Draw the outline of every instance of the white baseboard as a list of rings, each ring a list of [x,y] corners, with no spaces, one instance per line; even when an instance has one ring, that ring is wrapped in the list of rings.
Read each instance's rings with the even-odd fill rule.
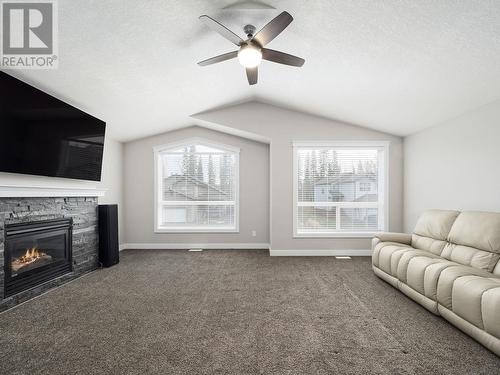
[[[269,249],[270,245],[266,243],[126,243],[120,245],[120,251],[127,249],[163,249],[167,250],[200,248],[203,249]]]
[[[270,249],[270,255],[273,256],[372,256],[372,251],[368,249],[356,250],[352,249],[336,250],[325,249],[311,250],[304,249],[284,250],[276,250]]]
[[[119,246],[120,251],[127,249],[149,249],[182,250],[195,248],[208,249],[269,249],[270,253],[270,256],[372,256],[372,251],[368,249],[356,250],[350,249],[338,250],[324,249],[312,250],[304,249],[282,250],[274,250],[270,249],[270,245],[266,243],[124,243]]]

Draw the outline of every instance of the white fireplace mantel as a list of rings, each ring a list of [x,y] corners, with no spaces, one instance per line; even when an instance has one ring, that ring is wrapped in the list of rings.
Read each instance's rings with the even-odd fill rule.
[[[102,197],[106,194],[106,189],[99,189],[91,187],[87,188],[75,187],[62,187],[40,186],[7,185],[0,185],[0,198],[8,197],[12,198],[17,197]]]

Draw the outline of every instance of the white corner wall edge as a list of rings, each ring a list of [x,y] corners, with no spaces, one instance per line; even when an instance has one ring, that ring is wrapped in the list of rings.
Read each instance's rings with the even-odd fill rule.
[[[0,197],[73,197],[103,197],[107,191],[106,189],[86,188],[60,187],[45,187],[13,185],[0,185]]]
[[[125,243],[120,245],[119,250],[121,251],[127,249],[143,249],[154,250],[158,249],[167,250],[180,250],[196,248],[207,249],[269,249],[270,245],[266,243]]]
[[[332,250],[328,249],[308,250],[299,249],[289,250],[276,250],[270,249],[270,256],[371,256],[373,252],[369,249],[364,249],[360,250],[346,249],[343,250],[339,249]]]

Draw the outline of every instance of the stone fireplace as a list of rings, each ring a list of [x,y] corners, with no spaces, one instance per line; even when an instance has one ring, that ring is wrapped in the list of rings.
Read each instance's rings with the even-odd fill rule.
[[[98,258],[97,197],[64,197],[60,198],[46,197],[0,198],[0,311],[4,310],[38,295],[54,287],[62,284],[97,268]]]

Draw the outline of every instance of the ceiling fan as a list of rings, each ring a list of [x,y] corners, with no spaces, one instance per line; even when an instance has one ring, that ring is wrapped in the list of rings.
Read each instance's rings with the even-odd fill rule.
[[[306,61],[302,58],[271,49],[263,48],[277,36],[292,22],[293,18],[288,12],[284,11],[262,28],[259,32],[255,33],[256,28],[252,25],[248,25],[244,26],[244,31],[247,36],[247,40],[244,40],[227,28],[212,18],[206,15],[201,16],[198,18],[210,28],[241,48],[237,51],[230,52],[198,62],[198,65],[205,66],[224,61],[237,57],[241,65],[245,67],[248,81],[250,85],[256,84],[258,79],[258,67],[262,59],[278,63],[297,67],[301,67]]]

